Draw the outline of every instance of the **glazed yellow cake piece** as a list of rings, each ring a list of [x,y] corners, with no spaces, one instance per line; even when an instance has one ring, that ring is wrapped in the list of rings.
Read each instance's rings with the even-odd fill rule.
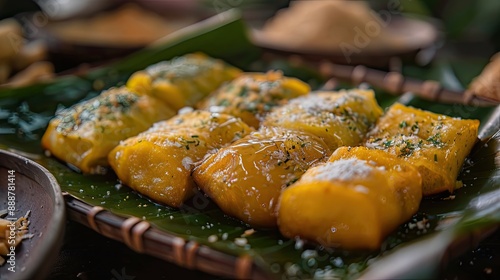
[[[172,109],[153,97],[137,95],[124,87],[112,88],[103,92],[98,96],[58,112],[50,122],[41,142],[43,147],[56,157],[76,167],[85,173],[103,173],[108,165],[107,158],[108,154],[120,141],[146,130],[155,122],[172,117],[175,113]]]
[[[327,159],[332,152],[321,139],[308,133],[277,128],[268,128],[264,127],[258,131],[254,132],[209,156],[194,170],[193,177],[198,186],[211,198],[212,198],[225,213],[256,227],[276,227],[276,222],[275,208],[282,190],[297,180],[311,166]]]
[[[266,73],[245,73],[231,82],[222,87],[212,94],[206,99],[199,103],[197,107],[201,109],[230,114],[240,118],[249,125],[255,128],[259,127],[260,123],[267,113],[273,108],[284,104],[290,99],[307,94],[310,90],[309,85],[297,79],[283,76],[280,71],[271,71]]]
[[[324,92],[302,96],[291,100],[284,105],[275,108],[265,117],[259,130],[210,156],[194,171],[193,176],[199,187],[213,199],[224,212],[254,226],[261,227],[276,227],[276,203],[282,190],[298,179],[308,168],[325,160],[337,148],[342,145],[355,145],[360,144],[367,131],[382,113],[382,109],[377,105],[372,91],[353,90],[338,92]]]
[[[358,145],[364,138],[369,130],[383,113],[374,96],[374,92],[370,90],[364,90],[354,89],[349,91],[344,90],[336,92],[319,92],[293,99],[287,104],[273,110],[265,119],[263,123],[264,126],[271,126],[282,127],[294,130],[305,131],[320,137],[333,149],[342,146],[351,146]]]
[[[341,247],[345,249],[365,249],[374,250],[379,248],[385,236],[414,215],[418,209],[422,197],[421,188],[421,176],[413,166],[400,158],[384,151],[372,150],[362,147],[351,148],[343,147],[336,150],[326,163],[311,168],[299,180],[284,191],[279,199],[278,212],[278,225],[281,232],[284,236],[291,238],[299,237],[329,247]]]
[[[153,96],[162,100],[176,111],[185,106],[193,106],[202,99],[218,88],[224,83],[232,80],[240,74],[241,70],[226,64],[222,61],[217,59],[211,58],[201,53],[194,53],[178,57],[168,61],[164,61],[150,66],[143,70],[134,73],[129,79],[126,84],[128,88],[139,93]]]
[[[410,107],[398,103],[393,105],[379,121],[374,129],[370,133],[364,145],[370,148],[384,150],[406,160],[417,168],[423,179],[423,195],[430,195],[446,191],[453,192],[456,185],[456,179],[467,155],[469,154],[477,138],[479,120],[469,120],[454,118]]]
[[[253,130],[240,120],[230,115],[200,111],[194,111],[184,114],[178,115],[168,120],[156,124],[147,131],[121,142],[109,155],[109,163],[122,183],[155,201],[174,207],[178,207],[194,193],[195,185],[191,177],[192,168],[208,153],[218,149],[248,134]]]

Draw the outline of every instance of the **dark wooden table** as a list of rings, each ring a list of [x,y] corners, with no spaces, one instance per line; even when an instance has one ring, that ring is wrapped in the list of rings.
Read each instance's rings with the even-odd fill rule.
[[[215,276],[196,271],[189,270],[153,257],[136,253],[121,243],[102,236],[90,229],[73,221],[68,221],[63,245],[60,252],[53,252],[60,255],[51,272],[47,280],[64,280],[75,279],[86,280],[103,279],[126,280],[155,279],[181,279],[186,280],[197,279],[222,279]],[[483,241],[483,242],[475,249],[452,261],[438,279],[457,280],[480,279],[500,279],[500,230]]]

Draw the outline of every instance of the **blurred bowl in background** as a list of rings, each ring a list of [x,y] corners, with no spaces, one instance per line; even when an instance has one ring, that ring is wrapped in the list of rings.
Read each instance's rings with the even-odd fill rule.
[[[181,11],[160,7],[163,9],[153,11],[146,6],[130,3],[108,9],[93,15],[49,22],[33,33],[32,39],[43,39],[48,43],[50,60],[56,65],[57,72],[78,66],[83,63],[97,64],[119,58],[132,53],[173,32],[196,22],[209,16],[208,12],[197,9],[187,11],[184,6]]]
[[[440,43],[441,36],[436,20],[420,18],[404,15],[397,11],[383,10],[378,13],[370,9],[366,3],[359,1],[350,2],[336,1],[296,1],[291,4],[289,8],[281,10],[273,17],[264,24],[262,28],[254,29],[253,39],[256,44],[266,50],[277,54],[300,55],[307,59],[316,60],[327,59],[335,63],[356,65],[361,64],[374,67],[387,67],[393,58],[398,58],[422,65],[428,63],[432,58],[435,50]]]

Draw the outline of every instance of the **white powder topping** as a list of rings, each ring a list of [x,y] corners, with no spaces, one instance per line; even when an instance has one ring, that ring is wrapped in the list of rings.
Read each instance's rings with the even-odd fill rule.
[[[235,238],[234,243],[239,246],[245,246],[247,244],[248,240],[245,238]]]
[[[289,104],[297,104],[307,112],[311,113],[324,112],[333,112],[337,108],[351,102],[359,103],[363,103],[366,98],[362,95],[358,94],[355,92],[346,92],[342,93],[339,93],[339,95],[333,96],[327,96],[320,94],[312,94],[294,99]]]
[[[210,106],[208,110],[209,112],[216,113],[220,113],[225,112],[223,111],[227,108],[223,106],[217,106],[213,105],[215,106]]]
[[[115,153],[115,160],[119,160],[120,159],[122,155],[122,151],[119,151]]]
[[[341,159],[334,162],[328,162],[322,165],[315,167],[316,173],[314,177],[304,177],[302,178],[311,181],[328,181],[339,180],[346,181],[365,176],[374,170],[374,167],[370,165],[367,161],[352,158],[350,159]]]
[[[301,255],[301,258],[304,259],[314,258],[318,257],[318,254],[316,250],[304,250]]]
[[[180,109],[179,108],[178,115],[187,114],[192,112],[195,110],[191,107],[184,107]]]
[[[143,180],[144,175],[143,174],[141,171],[140,173],[136,174],[133,175],[132,178],[137,181],[139,181]]]
[[[216,235],[211,235],[208,237],[208,241],[211,243],[213,243],[217,241],[218,240],[218,236]]]
[[[193,163],[193,161],[190,157],[186,157],[182,159],[182,164],[185,169],[189,171],[190,169],[191,171],[191,167]]]
[[[337,103],[336,102],[332,102],[321,96],[315,95],[307,95],[309,96],[297,98],[291,101],[290,104],[299,104],[299,106],[303,108],[305,111],[310,112],[326,111],[330,112],[334,110],[337,105]]]
[[[156,184],[163,182],[162,181],[162,179],[157,177],[155,178],[153,178],[153,183]]]
[[[360,185],[356,185],[354,188],[354,190],[358,192],[367,194],[369,193],[369,189],[364,186]]]

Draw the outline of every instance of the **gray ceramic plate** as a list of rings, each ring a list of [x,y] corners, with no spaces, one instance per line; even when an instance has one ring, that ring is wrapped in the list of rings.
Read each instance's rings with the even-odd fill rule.
[[[8,214],[5,218],[19,218],[29,212],[29,234],[31,238],[24,239],[15,251],[14,263],[5,263],[0,269],[0,279],[42,279],[49,273],[61,246],[65,223],[65,205],[60,188],[55,179],[45,168],[34,162],[21,156],[5,151],[0,151],[0,210],[8,208],[8,197],[15,197],[14,216]]]

